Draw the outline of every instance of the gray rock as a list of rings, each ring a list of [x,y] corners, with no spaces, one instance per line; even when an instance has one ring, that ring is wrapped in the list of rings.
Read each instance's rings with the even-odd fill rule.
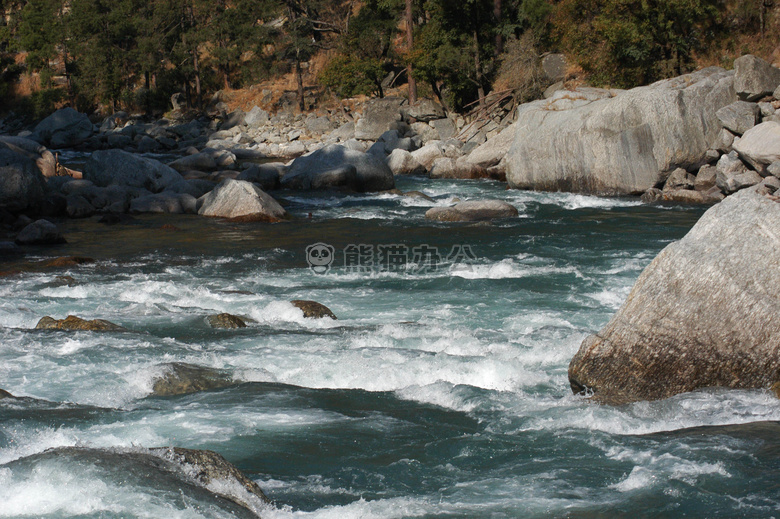
[[[113,185],[142,188],[152,192],[157,193],[182,180],[182,176],[175,170],[155,160],[133,154],[120,150],[95,151],[84,165],[83,178],[90,180],[97,186],[103,187]]]
[[[19,137],[4,136],[0,136],[0,142],[5,143],[9,148],[18,153],[26,156],[35,162],[36,166],[44,177],[49,178],[58,174],[56,166],[56,159],[52,152],[39,143],[31,139]]]
[[[465,179],[470,179],[485,178],[487,175],[485,168],[475,164],[462,160],[445,157],[435,160],[429,172],[430,178]]]
[[[100,132],[108,132],[125,125],[129,119],[129,114],[124,111],[119,111],[105,118],[100,127]]]
[[[481,145],[469,154],[467,160],[472,163],[487,168],[497,165],[506,156],[515,136],[516,126],[510,125],[495,136]]]
[[[737,152],[733,151],[727,155],[723,155],[718,162],[716,166],[716,184],[719,189],[728,194],[735,192],[737,190],[735,180],[736,177],[747,173],[748,169],[739,158]]]
[[[662,200],[664,194],[662,190],[654,187],[648,189],[642,194],[640,198],[643,203],[649,204],[658,202]]]
[[[546,77],[549,82],[556,82],[564,79],[569,65],[564,54],[546,54],[541,60],[542,71],[543,71]]]
[[[330,137],[339,141],[348,141],[355,138],[355,123],[351,122],[347,122],[335,130],[330,133]]]
[[[424,122],[415,122],[410,125],[412,132],[421,139],[421,142],[425,145],[431,142],[440,140],[439,132],[428,123]]]
[[[357,123],[355,127],[355,138],[361,140],[371,140],[375,141],[386,131],[398,128],[402,118],[400,109],[405,100],[401,98],[389,98],[373,99],[365,103],[363,115]]]
[[[737,101],[729,105],[718,110],[716,115],[724,128],[733,132],[736,134],[741,135],[754,126],[758,122],[760,114],[760,109],[756,103],[741,101]]]
[[[684,76],[622,92],[588,90],[574,92],[560,91],[553,98],[523,105],[518,109],[514,140],[506,158],[509,187],[556,191],[561,190],[614,195],[642,193],[663,179],[663,172],[679,167],[693,167],[699,165],[710,144],[714,141],[721,127],[714,112],[734,101],[733,74],[722,69],[713,67]]]
[[[315,134],[325,134],[333,129],[333,125],[329,118],[325,116],[319,117],[312,117],[307,119],[305,123],[306,130],[310,133]]]
[[[199,198],[213,190],[216,185],[214,182],[208,180],[202,179],[187,179],[186,181],[192,188],[190,194],[196,198]]]
[[[762,117],[768,117],[774,115],[776,111],[772,103],[770,102],[760,102],[758,105]]]
[[[152,137],[146,136],[144,134],[138,142],[137,147],[139,153],[148,153],[158,151],[161,147],[160,143]]]
[[[190,194],[166,191],[161,193],[151,194],[133,199],[130,203],[129,209],[131,213],[143,213],[196,214],[196,198]]]
[[[661,198],[665,201],[688,204],[701,204],[705,203],[705,197],[702,192],[689,189],[674,189],[668,191],[664,190]]]
[[[199,153],[197,154],[187,155],[168,164],[168,166],[182,173],[189,170],[210,171],[214,171],[218,169],[217,163],[211,153]]]
[[[66,201],[67,204],[66,209],[67,213],[70,218],[86,218],[95,214],[96,210],[85,197],[78,194],[74,194],[67,196]]]
[[[94,183],[88,180],[84,179],[72,179],[69,177],[62,177],[68,180],[61,186],[60,190],[64,195],[78,194],[83,191],[87,191],[94,188]]]
[[[681,189],[685,190],[689,189],[693,189],[694,185],[695,177],[682,168],[676,168],[669,176],[664,184],[663,191],[672,191]]]
[[[35,128],[31,137],[35,140],[54,148],[72,147],[92,137],[94,130],[94,126],[89,119],[86,114],[80,113],[70,107],[66,107],[56,111],[38,124]]]
[[[426,169],[416,160],[410,152],[400,149],[395,149],[387,158],[387,164],[394,175],[422,175],[426,173]]]
[[[427,170],[431,168],[436,159],[444,157],[444,151],[440,141],[433,141],[415,151],[411,152],[414,159]]]
[[[780,69],[774,67],[762,59],[751,55],[746,55],[734,60],[735,80],[734,86],[737,94],[742,99],[750,101],[754,101],[771,94],[780,84]]]
[[[697,191],[706,191],[716,186],[717,170],[714,166],[706,165],[700,168],[695,178],[694,187]]]
[[[231,218],[246,217],[250,216],[273,221],[287,217],[286,211],[271,197],[254,184],[245,181],[226,179],[219,184],[215,189],[198,200],[198,215]]]
[[[42,204],[45,196],[45,183],[44,178],[33,160],[29,157],[16,146],[0,141],[0,208],[13,213],[31,209],[35,210]]]
[[[768,165],[780,160],[780,123],[774,122],[763,122],[745,133],[739,141],[734,144],[734,149],[739,153],[740,157],[754,167],[758,171],[765,172]]]
[[[313,189],[314,179],[323,173],[341,169],[345,166],[352,165],[355,169],[355,180],[354,189],[361,192],[382,191],[394,188],[394,181],[393,174],[384,161],[373,155],[350,150],[341,145],[333,144],[295,159],[282,179],[281,184],[283,188],[308,190]]]
[[[438,119],[444,118],[446,114],[444,109],[440,104],[433,100],[428,98],[420,98],[415,104],[408,107],[405,111],[408,117],[410,117],[422,122],[427,122]]]
[[[735,137],[731,132],[724,128],[723,127],[716,138],[711,147],[712,148],[721,152],[722,153],[726,153],[730,152],[734,141]]]
[[[776,177],[780,177],[780,161],[775,161],[770,164],[767,168],[767,173]]]
[[[17,235],[16,242],[21,245],[42,245],[66,243],[57,226],[47,220],[41,219],[28,225]]]
[[[449,139],[454,138],[457,132],[454,122],[448,118],[434,120],[429,123],[435,130],[438,134],[438,139],[445,141]]]
[[[256,129],[266,124],[269,120],[269,116],[267,112],[263,110],[256,106],[254,106],[244,117],[244,121],[247,126],[252,129]]]
[[[780,380],[780,296],[775,289],[780,281],[780,270],[776,268],[777,251],[780,247],[780,234],[770,230],[780,229],[780,204],[746,189],[709,209],[683,239],[666,247],[641,274],[623,306],[603,329],[585,340],[569,365],[569,378],[574,392],[590,391],[598,401],[613,404],[666,398],[675,394],[711,387],[740,388],[768,388]]]
[[[435,207],[430,209],[425,213],[425,217],[432,220],[452,222],[459,221],[480,221],[504,218],[516,217],[519,213],[515,207],[503,201],[497,200],[481,200],[473,201],[461,202],[452,207]]]
[[[282,163],[272,163],[254,164],[240,173],[235,180],[242,180],[258,184],[264,191],[278,189],[280,185],[280,179],[286,173],[287,167]]]

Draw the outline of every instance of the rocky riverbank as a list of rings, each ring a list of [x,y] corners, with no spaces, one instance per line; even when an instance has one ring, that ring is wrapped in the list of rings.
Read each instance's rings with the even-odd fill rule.
[[[286,219],[286,213],[266,191],[335,189],[362,192],[393,191],[395,175],[415,174],[438,178],[506,178],[509,187],[539,190],[560,190],[603,195],[641,195],[645,202],[714,203],[739,190],[759,184],[768,195],[780,188],[780,70],[749,54],[736,60],[733,72],[714,67],[628,91],[587,88],[548,90],[548,98],[505,110],[487,123],[449,114],[437,103],[424,99],[412,107],[402,98],[370,99],[357,110],[304,115],[270,114],[260,109],[228,113],[217,95],[207,116],[185,122],[175,110],[170,118],[148,123],[120,111],[96,126],[85,115],[68,108],[61,109],[28,131],[0,138],[0,158],[3,170],[0,188],[0,216],[6,235],[21,244],[55,242],[63,238],[39,221],[25,231],[27,226],[42,218],[86,218],[97,214],[184,213],[275,222]],[[66,167],[56,157],[71,147],[87,157],[83,166]]]

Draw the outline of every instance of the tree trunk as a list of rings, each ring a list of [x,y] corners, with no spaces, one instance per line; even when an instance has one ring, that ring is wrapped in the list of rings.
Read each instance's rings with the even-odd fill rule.
[[[493,12],[495,20],[497,30],[495,38],[495,54],[496,56],[500,55],[503,51],[504,42],[503,41],[503,37],[501,32],[502,12],[502,0],[494,0],[494,8]]]
[[[193,52],[193,60],[194,72],[195,88],[196,104],[198,109],[202,109],[201,83],[198,52],[196,48]]]
[[[406,6],[405,14],[406,24],[406,29],[407,51],[411,52],[413,48],[413,23],[412,0],[406,0],[405,4]],[[417,88],[416,81],[413,76],[413,67],[412,69],[411,61],[407,66],[407,77],[409,89],[409,103],[412,104],[416,103],[417,99]]]
[[[473,31],[474,45],[475,73],[475,78],[477,85],[480,107],[485,107],[485,92],[482,83],[483,78],[481,66],[478,31],[476,29]]]
[[[297,86],[298,102],[301,113],[305,112],[305,107],[304,88],[303,84],[302,71],[300,59],[297,56],[295,62],[295,67]]]

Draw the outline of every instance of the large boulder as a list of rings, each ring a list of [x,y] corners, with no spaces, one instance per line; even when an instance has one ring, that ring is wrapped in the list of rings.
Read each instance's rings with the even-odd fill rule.
[[[16,146],[0,141],[0,208],[13,213],[30,209],[36,210],[43,202],[45,195],[45,182],[41,173],[32,159]]]
[[[226,179],[210,192],[198,200],[198,214],[206,216],[222,217],[226,218],[253,217],[258,220],[266,220],[275,221],[287,217],[287,213],[278,202],[253,183],[245,181]]]
[[[340,145],[332,144],[294,160],[285,176],[280,180],[283,188],[306,190],[331,187],[345,187],[364,192],[382,191],[391,189],[395,186],[393,174],[383,159],[379,158],[375,155],[348,149]],[[333,171],[346,172],[345,166],[350,166],[354,168],[354,177],[348,174],[334,175]],[[331,177],[334,183],[323,182]],[[319,177],[328,177],[324,179]]]
[[[514,139],[516,129],[516,125],[511,125],[499,133],[485,142],[475,149],[467,156],[466,160],[471,163],[487,168],[498,165],[507,154]]]
[[[69,107],[58,110],[43,120],[35,127],[31,138],[53,148],[72,147],[89,139],[94,133],[94,126],[86,114],[81,113]]]
[[[378,140],[383,133],[389,130],[398,129],[402,118],[400,108],[406,101],[401,98],[385,98],[381,99],[374,99],[366,102],[362,116],[358,121],[355,127],[355,138],[361,140]]]
[[[554,191],[560,190],[610,195],[639,194],[663,181],[666,173],[678,167],[693,167],[700,164],[709,146],[716,138],[722,126],[714,113],[734,101],[733,74],[715,66],[691,74],[626,91],[558,91],[550,100],[541,100],[522,106],[518,111],[514,140],[506,158],[507,179],[510,187]]]
[[[16,239],[16,243],[24,245],[45,245],[67,243],[60,233],[56,225],[44,219],[40,219],[25,226],[18,235]]]
[[[745,388],[768,388],[780,380],[780,296],[776,288],[780,282],[776,259],[780,244],[780,203],[748,189],[731,196],[708,210],[684,238],[666,247],[641,274],[623,306],[603,329],[585,340],[569,365],[569,377],[573,391],[592,393],[598,401],[615,404],[666,398],[675,394],[710,387]]]
[[[111,185],[118,185],[128,187],[142,188],[154,193],[161,192],[184,180],[180,173],[158,161],[120,150],[105,150],[94,152],[84,166],[83,178],[92,181],[96,186],[105,187]]]
[[[441,104],[429,98],[421,98],[414,104],[410,106],[405,110],[408,117],[415,119],[418,121],[427,122],[434,120],[445,118],[445,111]]]
[[[16,151],[27,156],[35,162],[39,170],[44,177],[51,177],[57,175],[57,162],[55,156],[47,148],[36,141],[27,138],[7,136],[0,136],[0,142],[7,144]]]
[[[402,149],[394,149],[386,159],[386,163],[394,175],[421,175],[426,173],[425,168],[418,162],[414,158],[410,152]]]
[[[780,123],[769,121],[760,124],[752,128],[744,134],[740,140],[733,145],[734,149],[738,152],[741,158],[750,164],[756,169],[763,172],[772,163],[780,160]]]
[[[734,61],[735,76],[735,89],[740,98],[749,101],[754,101],[771,94],[780,84],[780,70],[760,58],[750,55],[746,55],[738,58]]]
[[[716,111],[716,116],[725,128],[736,134],[742,135],[748,130],[756,125],[759,119],[760,111],[758,104],[744,101],[737,101]]]

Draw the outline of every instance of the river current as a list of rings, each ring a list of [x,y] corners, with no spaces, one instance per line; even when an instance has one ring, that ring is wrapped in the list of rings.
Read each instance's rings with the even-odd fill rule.
[[[128,223],[106,226],[95,218],[61,223],[69,244],[33,251],[27,262],[74,254],[94,258],[96,263],[0,277],[0,387],[21,398],[0,400],[0,517],[232,517],[219,504],[169,485],[128,476],[133,468],[41,454],[52,447],[73,446],[139,451],[163,445],[215,450],[255,480],[275,504],[257,510],[263,518],[550,517],[768,517],[780,515],[780,401],[770,392],[709,390],[617,407],[596,405],[570,392],[567,365],[585,337],[603,327],[625,299],[640,272],[664,246],[684,235],[702,214],[702,208],[643,205],[633,199],[606,199],[572,194],[513,191],[496,182],[399,179],[400,190],[421,190],[434,200],[401,196],[279,193],[296,220],[281,224],[235,223],[194,216],[140,216]],[[242,382],[226,388],[173,397],[152,396],[153,381],[171,361],[224,369]],[[457,199],[501,198],[518,207],[520,217],[486,224],[436,223],[423,219],[425,210]],[[32,330],[44,314],[60,319],[68,315],[109,320],[130,330],[104,333]],[[289,300],[312,299],[328,306],[339,319],[305,319]],[[204,317],[223,311],[250,319],[247,329],[212,330]],[[312,258],[307,247],[332,247],[332,262]]]

